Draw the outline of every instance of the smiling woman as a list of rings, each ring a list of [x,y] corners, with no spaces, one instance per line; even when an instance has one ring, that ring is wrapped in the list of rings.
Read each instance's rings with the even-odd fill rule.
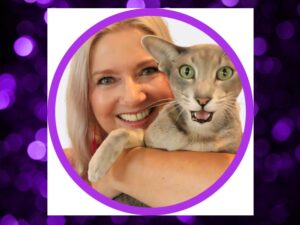
[[[164,104],[170,101],[173,97],[166,74],[159,70],[156,60],[141,46],[141,38],[146,35],[155,35],[168,41],[172,42],[167,26],[160,17],[139,17],[122,21],[105,28],[88,40],[77,52],[72,60],[67,91],[67,120],[68,132],[72,147],[64,150],[69,160],[78,173],[83,179],[87,180],[88,165],[92,157],[109,133],[119,128],[135,129],[139,128],[146,129],[157,117]],[[220,153],[208,153],[181,151],[169,152],[151,148],[139,147],[123,151],[111,168],[103,178],[95,182],[90,183],[96,190],[108,197],[120,200],[119,194],[125,193],[152,207],[164,206],[178,203],[190,199],[209,187],[219,178],[230,164],[234,156],[230,154]],[[128,197],[124,203],[135,205],[146,206]],[[183,74],[190,76],[191,70],[184,68]]]
[[[123,27],[122,30],[118,30],[109,33],[94,41],[91,53],[91,72],[92,76],[90,84],[90,100],[93,111],[98,122],[107,133],[118,128],[147,128],[157,116],[159,111],[159,107],[149,108],[154,103],[163,99],[169,99],[173,97],[169,87],[166,75],[158,70],[157,62],[151,57],[141,45],[140,41],[146,33],[136,28],[128,27]]]

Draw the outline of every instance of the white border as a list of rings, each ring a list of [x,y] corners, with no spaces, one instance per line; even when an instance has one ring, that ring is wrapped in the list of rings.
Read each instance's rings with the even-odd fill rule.
[[[75,184],[63,168],[54,150],[49,133],[48,135],[48,215],[129,215],[127,214],[106,206],[91,197]],[[252,134],[248,149],[240,165],[227,183],[214,194],[204,201],[197,205],[172,215],[253,215],[253,136]],[[171,9],[174,11],[182,12],[203,22],[213,29],[224,38],[237,54],[247,73],[253,91],[253,9]],[[119,12],[127,11],[129,9],[48,9],[48,94],[54,73],[60,61],[68,49],[80,35],[93,25],[101,20]],[[57,119],[64,113],[64,103],[55,103],[58,110]],[[61,140],[68,140],[64,134],[60,134]],[[179,45],[183,43],[175,39]]]

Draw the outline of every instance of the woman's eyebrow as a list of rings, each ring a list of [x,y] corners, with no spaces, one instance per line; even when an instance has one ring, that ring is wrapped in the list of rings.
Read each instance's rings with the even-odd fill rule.
[[[96,71],[92,72],[92,76],[98,75],[101,74],[113,74],[113,70],[109,69],[103,69],[105,70]]]
[[[150,66],[148,65],[153,64],[157,65],[158,63],[153,59],[147,59],[137,63],[135,67],[137,68],[141,68],[145,66]],[[92,77],[96,75],[103,74],[114,74],[114,70],[110,69],[105,69],[101,70],[97,70],[91,73],[91,75]]]
[[[148,60],[144,60],[140,62],[136,65],[137,68],[141,68],[142,67],[150,65],[148,64],[153,64],[157,65],[158,63],[153,59],[146,59]]]

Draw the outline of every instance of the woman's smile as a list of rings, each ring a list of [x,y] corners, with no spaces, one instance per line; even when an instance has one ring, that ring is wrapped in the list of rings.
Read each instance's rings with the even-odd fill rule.
[[[151,107],[153,108],[148,108],[140,111],[134,112],[129,112],[123,113],[116,115],[116,117],[120,126],[130,128],[145,128],[152,123],[154,119],[155,119],[159,112],[159,111],[158,107]]]

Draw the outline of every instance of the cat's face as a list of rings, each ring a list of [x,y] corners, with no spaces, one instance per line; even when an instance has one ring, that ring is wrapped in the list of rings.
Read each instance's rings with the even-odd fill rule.
[[[170,84],[177,102],[190,114],[190,120],[204,126],[213,123],[218,126],[221,126],[225,119],[235,115],[232,111],[237,97],[240,93],[242,88],[240,80],[232,62],[225,53],[222,48],[217,45],[209,44],[199,45],[186,48],[176,46],[159,38],[152,36],[147,36],[142,41],[144,46],[153,56],[159,63],[159,68],[169,75]]]

